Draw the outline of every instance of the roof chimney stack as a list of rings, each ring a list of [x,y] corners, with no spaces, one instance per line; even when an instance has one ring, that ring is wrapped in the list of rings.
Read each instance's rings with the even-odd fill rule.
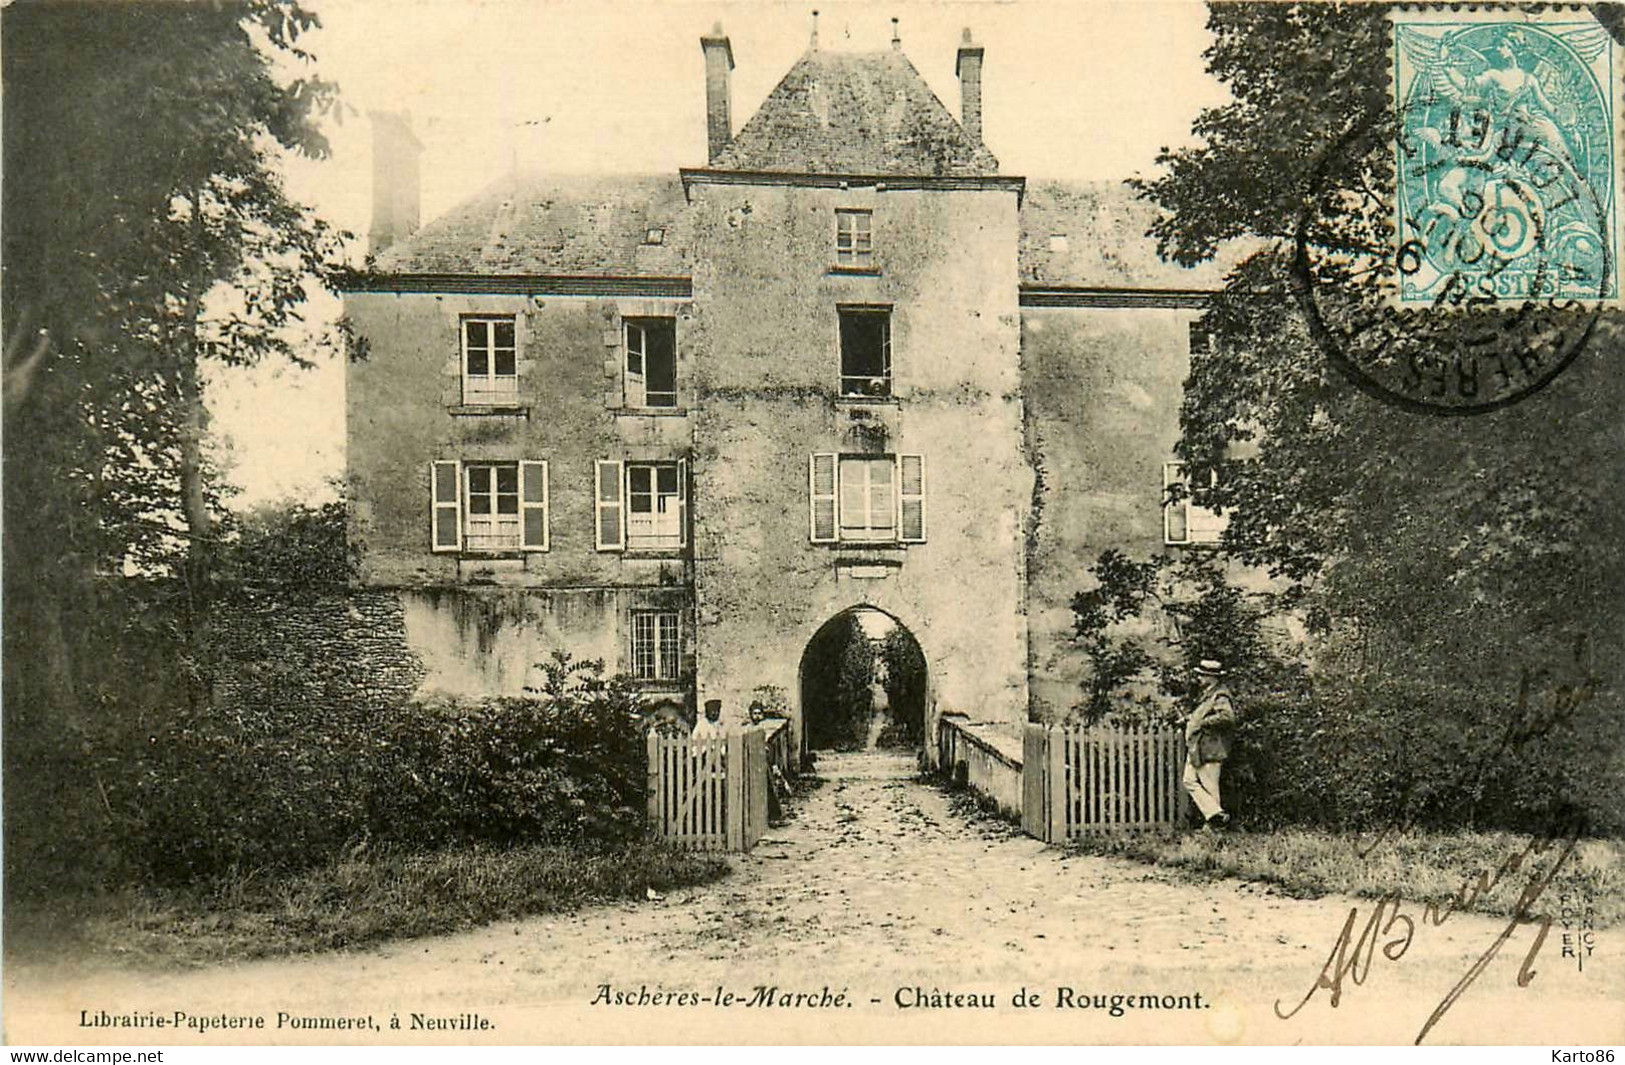
[[[982,84],[983,48],[973,42],[971,32],[967,26],[963,31],[961,44],[957,52],[956,75],[960,81],[962,109],[962,126],[972,141],[980,146],[983,141],[982,101]]]
[[[392,245],[412,235],[420,223],[420,178],[419,161],[422,145],[412,131],[409,112],[372,111],[370,115],[373,132],[373,211],[369,238],[370,254],[376,256]]]
[[[897,51],[901,51],[901,42],[899,30],[899,20],[896,16],[891,19],[892,29],[891,47]]]
[[[705,59],[705,76],[707,113],[708,162],[715,163],[731,141],[730,73],[734,66],[730,40],[724,33],[721,23],[717,22],[709,35],[702,36],[701,43]]]
[[[819,46],[818,25],[819,10],[815,9],[811,11],[811,29],[809,43],[809,50],[817,51]]]

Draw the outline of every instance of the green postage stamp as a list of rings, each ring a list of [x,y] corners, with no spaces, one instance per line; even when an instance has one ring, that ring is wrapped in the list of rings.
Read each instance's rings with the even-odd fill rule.
[[[1459,8],[1396,9],[1392,15],[1396,186],[1395,265],[1399,306],[1417,308],[1551,301],[1562,304],[1617,306],[1619,300],[1621,51],[1598,20],[1580,9]]]

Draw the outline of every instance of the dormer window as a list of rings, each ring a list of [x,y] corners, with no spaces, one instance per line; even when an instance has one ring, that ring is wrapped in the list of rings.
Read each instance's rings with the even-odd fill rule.
[[[836,267],[843,269],[866,270],[874,268],[873,223],[872,211],[861,209],[841,209],[836,211]]]
[[[463,404],[472,406],[505,405],[516,403],[518,399],[516,320],[513,316],[495,317],[467,317],[462,320],[462,388]]]

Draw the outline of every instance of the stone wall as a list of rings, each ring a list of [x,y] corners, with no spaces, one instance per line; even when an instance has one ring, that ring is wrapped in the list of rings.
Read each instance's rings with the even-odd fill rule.
[[[682,609],[689,596],[682,587],[648,593],[609,589],[548,592],[495,588],[360,590],[306,601],[253,600],[222,612],[209,623],[209,670],[215,704],[227,706],[254,698],[295,698],[322,705],[386,709],[425,695],[521,695],[545,679],[538,665],[562,650],[577,660],[602,659],[608,675],[630,670],[622,618],[633,605]],[[687,704],[686,689],[650,684],[645,689],[646,701]]]
[[[345,705],[387,709],[413,697],[428,674],[424,662],[408,645],[405,611],[399,597],[387,592],[363,592],[292,601],[259,597],[218,609],[207,625],[208,669],[215,705],[230,706],[247,700],[297,698],[323,705]]]
[[[595,549],[595,460],[669,461],[687,457],[691,442],[687,397],[692,395],[686,326],[691,311],[685,300],[353,293],[345,296],[346,313],[369,343],[368,358],[348,367],[346,405],[352,539],[362,545],[363,584],[410,588],[479,583],[512,587],[656,587],[687,580],[682,557],[639,557]],[[430,541],[430,462],[456,459],[466,461],[546,460],[549,464],[549,551],[499,558],[433,553]],[[511,414],[484,413],[460,404],[460,318],[465,315],[517,315],[519,324],[519,389],[523,411]],[[654,415],[629,413],[620,396],[621,321],[629,315],[677,318],[679,411]]]
[[[720,697],[731,716],[744,709],[756,685],[777,684],[799,704],[800,657],[820,625],[860,603],[884,610],[913,634],[925,655],[929,676],[927,735],[935,705],[986,720],[1022,720],[1027,704],[1022,532],[1032,488],[1022,442],[1015,262],[1016,208],[1013,191],[881,192],[870,189],[705,186],[695,188],[695,242],[705,253],[694,266],[695,320],[690,332],[700,406],[695,416],[695,590],[699,641],[699,698]],[[926,543],[866,545],[810,543],[808,461],[812,452],[924,455],[926,470]],[[890,307],[894,400],[854,401],[839,397],[839,305]],[[869,207],[875,214],[876,274],[858,277],[833,270],[836,207]]]
[[[1024,308],[1022,326],[1028,446],[1040,480],[1034,497],[1028,560],[1029,584],[1030,679],[1033,719],[1058,721],[1080,698],[1089,663],[1072,639],[1071,597],[1091,584],[1087,571],[1105,548],[1116,548],[1137,559],[1180,548],[1163,545],[1163,463],[1173,460],[1179,429],[1178,414],[1189,364],[1189,326],[1199,312],[1161,308]]]

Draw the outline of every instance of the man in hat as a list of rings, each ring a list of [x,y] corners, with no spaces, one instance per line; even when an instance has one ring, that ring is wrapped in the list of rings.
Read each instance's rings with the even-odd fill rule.
[[[1220,795],[1220,779],[1223,763],[1227,759],[1237,718],[1230,692],[1224,682],[1222,663],[1211,659],[1199,661],[1196,673],[1203,686],[1196,708],[1186,722],[1187,763],[1183,776],[1183,784],[1202,815],[1207,828],[1223,828],[1230,823],[1230,815],[1223,810]]]
[[[726,732],[720,723],[722,704],[721,699],[707,699],[704,704],[704,715],[696,724],[690,736],[695,739],[710,739],[724,736]]]

